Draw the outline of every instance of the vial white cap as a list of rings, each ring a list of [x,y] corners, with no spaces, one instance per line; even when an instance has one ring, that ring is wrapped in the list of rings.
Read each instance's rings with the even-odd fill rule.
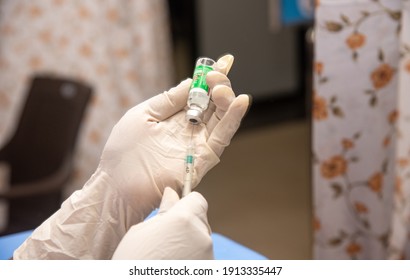
[[[193,124],[198,124],[202,123],[202,121],[203,113],[201,109],[196,107],[191,107],[191,108],[187,110],[186,115],[186,120]]]

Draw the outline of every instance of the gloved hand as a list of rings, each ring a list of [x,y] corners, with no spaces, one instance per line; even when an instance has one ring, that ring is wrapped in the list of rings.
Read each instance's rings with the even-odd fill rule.
[[[180,193],[182,186],[185,154],[191,133],[190,125],[185,119],[185,111],[191,79],[187,79],[177,86],[144,102],[129,110],[114,127],[103,151],[100,163],[96,171],[83,188],[72,195],[63,203],[61,209],[35,230],[33,234],[14,254],[14,259],[110,259],[119,242],[131,226],[140,222],[155,208],[160,204],[163,190],[167,186],[172,186]],[[236,98],[230,86],[230,82],[226,75],[232,64],[234,58],[228,54],[217,61],[217,71],[208,72],[207,82],[211,90],[214,106],[210,106],[204,119],[204,123],[195,127],[194,138],[196,149],[195,169],[193,186],[196,186],[204,175],[219,162],[219,158],[238,128],[249,104],[248,95],[240,95]]]
[[[157,215],[150,219],[133,226],[129,230],[121,241],[114,253],[113,259],[156,260],[161,260],[179,259],[183,260],[192,259],[214,259],[211,235],[211,231],[207,219],[207,203],[203,196],[196,192],[191,193],[180,200],[178,195],[172,188],[166,187],[164,192],[160,207]]]
[[[185,119],[185,110],[191,79],[188,79],[166,93],[157,96],[129,110],[114,128],[105,147],[98,170],[107,174],[110,180],[112,187],[117,188],[123,197],[134,210],[144,208],[150,211],[158,206],[165,186],[172,186],[180,193],[183,184],[184,162],[187,147],[190,142],[192,127]],[[229,79],[222,73],[214,72],[208,75],[208,81],[217,110],[213,113],[212,108],[205,118],[205,122],[210,121],[209,125],[194,125],[195,161],[195,173],[193,186],[195,187],[206,173],[219,162],[219,158],[225,148],[238,128],[241,120],[248,106],[248,97],[243,95],[236,98],[230,86]],[[225,65],[225,68],[220,67],[218,71],[225,72],[233,57],[228,56],[218,61],[219,65]]]

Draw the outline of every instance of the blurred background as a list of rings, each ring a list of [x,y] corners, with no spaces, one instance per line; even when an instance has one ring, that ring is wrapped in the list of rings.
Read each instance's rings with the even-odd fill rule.
[[[198,1],[169,1],[173,25],[174,48],[177,61],[186,63],[180,65],[178,74],[181,79],[192,71],[192,62],[199,56],[218,57],[225,53],[232,53],[236,60],[229,74],[234,90],[238,94],[244,93],[253,95],[253,103],[238,133],[224,153],[219,164],[206,175],[198,189],[209,201],[209,218],[212,229],[216,232],[223,234],[271,259],[311,259],[311,197],[309,164],[310,156],[310,100],[312,47],[309,35],[311,26],[312,7],[298,7],[298,1],[272,1],[200,0]]]
[[[226,53],[234,54],[235,62],[229,76],[236,94],[246,93],[252,95],[253,103],[238,132],[224,153],[219,164],[207,174],[197,189],[209,201],[209,221],[213,231],[224,235],[272,259],[312,259],[311,199],[310,176],[310,131],[312,47],[311,33],[313,8],[313,1],[180,0],[130,1],[77,1],[49,0],[45,1],[1,1],[0,10],[0,143],[3,148],[0,154],[0,195],[0,226],[2,235],[33,228],[57,209],[62,200],[84,184],[97,166],[100,153],[112,127],[127,109],[191,76],[196,57],[206,56],[216,59]],[[45,102],[37,99],[38,92],[59,92],[61,98],[50,106],[72,107],[75,117],[69,120],[64,112],[45,127],[65,127],[61,144],[57,130],[42,132],[41,118],[48,119],[48,108],[39,106]],[[33,149],[46,141],[46,150],[65,151],[58,155],[52,151],[49,156],[43,152],[33,153]]]

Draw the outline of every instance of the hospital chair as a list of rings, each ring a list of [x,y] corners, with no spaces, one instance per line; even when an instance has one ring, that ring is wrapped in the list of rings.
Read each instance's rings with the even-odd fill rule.
[[[32,229],[39,225],[60,207],[64,187],[70,178],[73,165],[73,155],[77,138],[83,117],[92,94],[92,88],[84,83],[64,78],[41,76],[37,76],[32,79],[16,129],[9,140],[0,150],[0,164],[8,167],[9,172],[7,187],[0,192],[0,202],[5,209],[2,213],[5,226],[0,232],[0,236]]]

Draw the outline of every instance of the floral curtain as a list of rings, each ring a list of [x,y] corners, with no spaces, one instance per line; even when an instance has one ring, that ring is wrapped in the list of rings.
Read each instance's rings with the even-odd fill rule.
[[[89,108],[78,140],[77,153],[75,159],[75,176],[67,191],[67,195],[82,186],[96,168],[104,144],[113,126],[128,108],[170,87],[173,79],[171,71],[170,41],[167,4],[166,0],[149,0],[127,1],[106,0],[102,1],[92,0],[44,0],[40,1],[6,0],[0,3],[0,146],[10,137],[15,127],[28,85],[33,74],[47,74],[73,78],[91,85],[94,90],[94,96]]]
[[[390,259],[410,258],[410,47],[410,0],[322,0],[316,2],[313,107],[312,118],[314,218],[314,259]]]

